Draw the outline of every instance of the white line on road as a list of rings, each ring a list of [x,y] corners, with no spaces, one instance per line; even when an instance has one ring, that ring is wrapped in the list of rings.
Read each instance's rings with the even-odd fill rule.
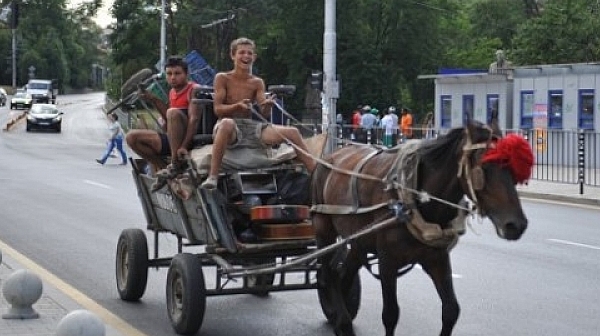
[[[113,188],[107,185],[100,183],[89,180],[84,180],[84,183],[100,187],[106,189],[113,189]]]
[[[460,274],[452,273],[452,278],[459,279],[463,278],[463,275]],[[422,269],[421,265],[417,264],[416,263],[415,268],[417,268],[422,270]]]
[[[548,239],[548,241],[556,243],[574,246],[580,247],[597,250],[600,250],[600,246],[596,246],[585,244],[568,241],[564,240],[556,239]]]

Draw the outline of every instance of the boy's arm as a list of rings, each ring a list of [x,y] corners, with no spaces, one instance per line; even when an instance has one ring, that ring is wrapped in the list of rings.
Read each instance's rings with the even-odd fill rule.
[[[255,98],[260,108],[260,112],[266,119],[271,118],[270,117],[274,103],[275,95],[273,94],[267,97],[266,92],[264,81],[258,77],[257,81],[257,85],[256,96]]]

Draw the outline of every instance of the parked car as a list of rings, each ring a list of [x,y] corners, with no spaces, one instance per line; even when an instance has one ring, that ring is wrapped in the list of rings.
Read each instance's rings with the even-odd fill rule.
[[[1,88],[0,86],[0,106],[4,106],[6,105],[7,97],[7,93],[4,88]]]
[[[30,131],[34,129],[50,129],[54,130],[59,133],[61,132],[62,116],[63,112],[58,109],[56,105],[50,104],[36,104],[38,103],[32,105],[31,109],[27,112],[26,123],[26,131]]]
[[[10,109],[17,109],[21,107],[27,109],[27,108],[31,108],[32,104],[32,98],[30,94],[24,92],[20,92],[14,94],[11,100],[10,107]]]

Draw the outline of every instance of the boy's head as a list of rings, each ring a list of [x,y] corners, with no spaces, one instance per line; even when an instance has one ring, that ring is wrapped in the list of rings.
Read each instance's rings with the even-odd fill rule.
[[[188,65],[186,61],[182,57],[178,56],[172,56],[167,59],[167,60],[165,64],[165,70],[169,68],[171,68],[180,67],[186,75],[188,72]]]
[[[241,37],[232,41],[230,45],[230,52],[231,56],[235,55],[236,52],[239,46],[243,45],[250,46],[253,51],[256,47],[256,46],[254,41],[248,38],[242,37]]]

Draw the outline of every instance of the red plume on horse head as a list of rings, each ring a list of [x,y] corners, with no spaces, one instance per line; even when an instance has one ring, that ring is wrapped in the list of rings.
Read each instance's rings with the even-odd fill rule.
[[[499,162],[508,166],[516,182],[522,184],[526,182],[531,176],[534,159],[531,147],[527,141],[522,137],[516,134],[510,134],[505,137],[499,139],[494,147],[489,149],[484,155],[481,162]]]

